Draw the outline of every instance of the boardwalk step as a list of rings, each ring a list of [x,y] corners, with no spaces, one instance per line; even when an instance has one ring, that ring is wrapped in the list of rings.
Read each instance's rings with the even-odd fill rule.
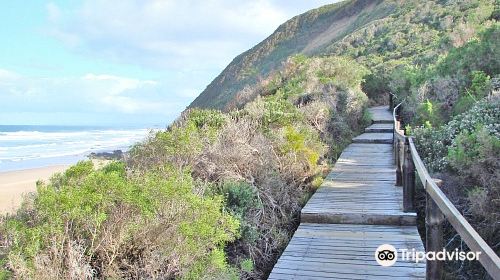
[[[416,225],[416,213],[406,213],[402,211],[402,188],[394,185],[395,173],[388,173],[386,166],[379,169],[384,172],[373,173],[373,166],[370,173],[360,174],[359,167],[349,169],[336,172],[336,168],[328,176],[323,184],[311,198],[301,212],[301,222],[312,223],[362,224],[403,225]],[[356,175],[355,169],[359,170]]]
[[[389,243],[399,249],[418,250],[423,252],[424,249],[416,228],[412,226],[357,225],[349,224],[316,224],[302,223],[297,230],[286,249],[280,257],[268,279],[274,280],[279,279],[425,279],[425,262],[415,263],[398,259],[397,263],[389,268],[378,265],[375,260],[374,253],[377,247],[385,243]]]
[[[323,209],[309,209],[301,213],[301,222],[307,223],[326,224],[354,224],[377,225],[405,225],[412,226],[416,225],[416,213],[410,213],[396,212],[392,214],[387,213],[386,208],[381,208],[379,214],[373,213],[365,213],[365,211],[357,208],[347,212],[333,210],[327,211]],[[363,203],[361,200],[357,203]],[[389,208],[392,206],[388,205],[386,206]],[[345,207],[350,206],[346,204]]]
[[[392,133],[393,131],[393,127],[392,123],[380,123],[378,124],[373,124],[365,129],[365,132],[368,133]]]
[[[381,119],[383,120],[372,120],[372,123],[375,124],[393,124],[393,120],[385,120]]]
[[[380,106],[378,107],[369,108],[368,110],[372,116],[372,122],[375,124],[392,124],[393,122],[393,117],[391,112],[389,111],[387,106]]]
[[[391,133],[365,133],[353,138],[353,143],[366,143],[387,144],[391,144],[393,141],[393,134]]]

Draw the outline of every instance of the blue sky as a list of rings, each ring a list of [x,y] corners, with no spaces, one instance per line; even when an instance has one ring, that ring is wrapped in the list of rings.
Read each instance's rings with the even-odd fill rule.
[[[174,119],[224,68],[235,56],[255,45],[269,35],[282,23],[293,16],[334,1],[314,0],[267,0],[245,1],[215,0],[206,1],[132,0],[36,1],[1,1],[0,9],[0,124],[119,125],[165,125]]]

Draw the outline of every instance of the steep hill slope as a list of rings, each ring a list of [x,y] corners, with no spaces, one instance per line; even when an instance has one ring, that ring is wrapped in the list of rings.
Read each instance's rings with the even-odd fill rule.
[[[367,83],[372,93],[382,92],[386,90],[383,86],[385,80],[393,68],[402,63],[426,64],[435,60],[452,47],[460,46],[476,34],[477,27],[490,18],[495,5],[495,0],[442,1],[348,0],[309,11],[293,18],[282,25],[270,36],[251,49],[235,58],[219,76],[214,79],[200,95],[192,103],[190,107],[228,109],[239,107],[259,94],[258,85],[263,81],[268,80],[271,74],[282,68],[283,63],[289,56],[299,53],[309,56],[324,55],[347,55],[356,59],[361,63],[372,68],[373,75],[367,76]]]

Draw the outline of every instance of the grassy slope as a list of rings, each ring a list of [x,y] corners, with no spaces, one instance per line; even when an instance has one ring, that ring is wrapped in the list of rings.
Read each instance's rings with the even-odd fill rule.
[[[371,10],[381,1],[348,1],[329,5],[316,9],[295,17],[283,24],[269,37],[251,49],[235,58],[217,78],[205,89],[203,93],[194,100],[190,107],[195,107],[225,109],[228,104],[238,91],[242,90],[246,86],[253,86],[270,73],[279,69],[287,58],[293,54],[302,53],[307,47],[307,53],[314,53],[320,48],[324,48],[323,44],[313,47],[308,46],[310,42],[324,37],[330,28],[341,22],[355,18],[356,20],[344,26],[332,40],[336,40],[366,22],[376,19],[369,15],[366,10]],[[385,13],[377,13],[379,17]]]
[[[373,73],[371,77],[369,91],[377,93],[386,89],[380,86],[389,82],[388,77],[394,68],[403,63],[413,63],[417,65],[425,65],[434,61],[446,53],[448,49],[464,43],[476,33],[477,25],[481,25],[492,12],[494,0],[444,1],[398,1],[394,0],[374,1],[362,1],[350,0],[322,7],[295,17],[282,25],[269,37],[253,48],[235,58],[227,67],[193,102],[189,107],[228,109],[243,105],[247,100],[239,102],[238,98],[241,93],[250,91],[253,98],[258,95],[256,87],[260,82],[269,78],[270,73],[282,68],[282,63],[291,55],[298,53],[309,55],[349,55],[371,69]],[[372,87],[378,83],[378,88]]]

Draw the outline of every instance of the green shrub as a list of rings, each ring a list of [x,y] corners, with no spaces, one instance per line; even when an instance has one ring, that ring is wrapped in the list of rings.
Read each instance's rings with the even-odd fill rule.
[[[368,97],[372,100],[376,101],[377,104],[382,104],[387,101],[387,95],[390,90],[387,79],[381,75],[379,75],[372,73],[365,76],[362,85],[363,92],[367,93]]]
[[[169,168],[166,174],[149,173],[140,177],[126,178],[123,163],[114,163],[99,170],[88,171],[89,162],[81,162],[54,180],[60,185],[54,187],[53,182],[39,185],[32,209],[21,209],[21,213],[7,219],[5,232],[8,243],[8,266],[18,278],[42,278],[46,272],[54,279],[73,278],[125,278],[137,274],[152,277],[158,274],[194,279],[228,270],[223,249],[226,242],[233,241],[237,234],[238,223],[232,216],[223,211],[223,198],[219,196],[204,197],[196,194],[196,184],[188,173]],[[75,254],[79,255],[78,259],[72,259]]]
[[[304,64],[308,61],[308,57],[303,54],[296,54],[292,56],[290,58],[294,64],[299,65],[299,66]]]
[[[471,85],[469,89],[469,93],[470,91],[476,98],[480,99],[484,97],[490,92],[491,84],[490,78],[487,74],[482,71],[472,71],[471,76]]]
[[[492,176],[489,171],[493,168],[500,156],[500,138],[490,134],[491,133],[482,126],[478,126],[473,132],[463,131],[454,139],[453,143],[449,148],[448,154],[447,158],[450,164],[458,173],[472,177],[476,177],[477,181],[482,181],[483,185],[488,179],[488,175],[483,175],[486,173]]]
[[[187,122],[183,127],[177,124],[164,131],[159,131],[152,134],[143,142],[132,147],[129,153],[130,157],[128,163],[137,172],[145,172],[151,169],[161,170],[166,163],[172,164],[177,167],[185,167],[190,165],[196,156],[200,154],[206,143],[212,140],[196,126],[194,122]]]
[[[432,127],[434,126],[439,127],[442,123],[443,122],[442,118],[440,114],[439,105],[432,101],[428,99],[422,104],[421,104],[417,110],[418,118],[419,116],[419,123],[422,124],[427,127]]]
[[[473,106],[477,101],[482,99],[487,96],[491,89],[491,84],[490,77],[482,71],[472,71],[470,75],[471,76],[470,87],[464,90],[464,91],[460,96],[457,102],[453,106],[453,111],[454,115],[458,114],[463,113],[473,107]]]
[[[303,128],[298,130],[291,126],[286,126],[284,129],[284,135],[285,141],[281,147],[282,153],[295,155],[296,159],[300,161],[303,160],[307,165],[310,169],[314,170],[317,165],[318,161],[320,157],[320,151],[322,150],[322,146],[317,135],[313,131]]]
[[[280,127],[302,121],[303,117],[296,106],[292,102],[285,98],[282,92],[282,88],[279,88],[277,93],[272,96],[268,96],[264,98],[258,98],[254,101],[248,104],[247,105],[244,110],[244,115],[248,115],[249,118],[258,123],[264,131],[268,131],[273,128]]]
[[[252,260],[250,259],[246,259],[242,261],[241,260],[240,265],[241,269],[245,272],[250,272],[254,269],[254,265]]]
[[[361,126],[364,127],[365,127],[371,124],[373,119],[373,116],[371,112],[366,108],[363,112],[363,114],[361,120]]]
[[[246,182],[227,181],[223,183],[222,190],[226,197],[226,205],[230,212],[231,213],[240,220],[240,236],[243,241],[249,244],[253,244],[258,239],[259,235],[257,228],[257,225],[252,224],[252,218],[250,214],[251,211],[257,211],[262,208],[262,204],[258,197],[258,193],[257,190]]]
[[[12,273],[6,269],[5,269],[7,262],[7,260],[5,259],[0,259],[0,280],[4,280],[11,279],[12,277]]]
[[[454,104],[453,109],[453,114],[456,115],[464,113],[472,107],[477,101],[475,97],[468,93],[463,94],[465,95],[460,96],[456,103]]]
[[[423,158],[424,162],[429,169],[436,172],[446,170],[449,166],[448,148],[455,145],[455,140],[459,134],[469,135],[475,132],[477,127],[481,127],[496,138],[500,137],[500,125],[497,123],[500,118],[500,112],[499,99],[496,97],[491,97],[476,103],[470,110],[455,117],[447,124],[441,127],[415,127],[412,134],[415,135],[418,149],[420,154]]]
[[[448,166],[448,162],[446,158],[448,150],[448,146],[451,144],[451,140],[453,140],[449,138],[449,135],[445,129],[439,128],[426,127],[420,126],[422,127],[415,127],[413,130],[413,134],[415,138],[419,154],[422,158],[427,169],[432,172],[437,172],[445,170]]]
[[[199,109],[195,108],[190,110],[188,114],[187,121],[193,123],[198,129],[207,128],[216,129],[220,129],[226,122],[226,117],[221,111],[215,110]]]
[[[436,65],[436,70],[439,75],[445,76],[451,73],[463,77],[467,77],[470,72],[475,71],[481,71],[490,76],[500,72],[500,61],[498,58],[500,42],[500,24],[494,22],[490,27],[486,28],[480,33],[478,37],[471,40],[462,46],[458,48],[451,49],[448,55]]]
[[[257,209],[261,207],[261,205],[257,195],[257,190],[249,184],[245,182],[225,181],[222,187],[222,191],[227,197],[226,205],[230,211],[236,215],[240,216],[244,216],[249,210],[253,209]]]
[[[320,67],[317,71],[316,74],[322,84],[332,84],[341,89],[359,89],[363,80],[364,76],[370,72],[367,69],[353,61],[352,59],[344,57],[339,57],[334,56],[330,57],[322,58]]]

